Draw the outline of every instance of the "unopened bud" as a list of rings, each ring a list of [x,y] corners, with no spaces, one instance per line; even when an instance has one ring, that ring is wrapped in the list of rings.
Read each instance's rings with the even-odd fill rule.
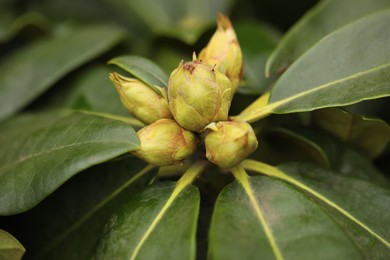
[[[217,23],[217,29],[207,45],[200,53],[198,58],[203,62],[212,65],[216,65],[216,68],[224,74],[231,80],[233,88],[233,93],[234,93],[239,84],[241,78],[243,73],[243,58],[240,46],[238,41],[233,27],[229,18],[219,13]]]
[[[206,155],[207,159],[222,168],[230,168],[236,165],[245,159],[256,150],[258,143],[256,136],[251,126],[247,122],[233,121],[224,121],[208,126],[210,132],[205,136]]]
[[[169,79],[168,88],[169,107],[176,121],[183,127],[191,131],[199,132],[203,131],[206,126],[212,122],[223,120],[227,119],[232,97],[231,84],[230,80],[222,73],[214,69],[214,67],[203,63],[199,61],[192,61],[190,62],[180,63],[179,67],[172,72]]]
[[[121,101],[129,113],[144,123],[149,124],[163,118],[172,118],[172,114],[171,114],[169,109],[167,100],[161,95],[160,95],[140,80],[132,78],[128,78],[118,74],[119,73],[111,73],[109,77],[113,83],[117,90],[120,96]]]
[[[133,152],[135,155],[151,164],[158,166],[166,166],[179,163],[192,154],[196,149],[198,142],[196,134],[184,129],[173,120],[171,119],[161,119],[141,129],[137,133],[141,144],[140,149]]]

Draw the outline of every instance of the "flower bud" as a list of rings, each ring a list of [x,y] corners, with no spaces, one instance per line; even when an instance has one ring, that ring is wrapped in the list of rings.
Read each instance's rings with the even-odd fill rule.
[[[117,90],[120,96],[121,101],[128,111],[128,112],[141,121],[147,124],[149,124],[163,118],[172,118],[172,115],[169,109],[167,100],[156,92],[151,88],[141,81],[137,79],[125,77],[116,73],[111,73],[110,78]]]
[[[207,45],[200,53],[198,58],[203,62],[213,66],[215,65],[218,70],[224,74],[231,80],[233,88],[233,94],[238,86],[243,73],[243,59],[241,49],[238,41],[233,27],[229,18],[219,13],[217,23],[217,29]]]
[[[173,120],[171,119],[161,119],[141,129],[137,133],[141,144],[140,149],[133,152],[135,155],[151,164],[158,166],[165,166],[179,163],[193,153],[196,149],[198,141],[196,134],[184,129]]]
[[[256,136],[252,128],[248,123],[239,121],[224,121],[208,126],[210,132],[205,136],[206,155],[207,159],[222,168],[231,168],[245,159],[253,152],[257,149],[258,143]]]
[[[168,84],[168,91],[169,107],[175,119],[180,125],[188,130],[198,132],[203,131],[206,126],[212,122],[227,119],[232,97],[231,86],[230,80],[223,74],[216,70],[211,66],[198,61],[192,61],[190,62],[180,63],[179,67],[171,73]]]

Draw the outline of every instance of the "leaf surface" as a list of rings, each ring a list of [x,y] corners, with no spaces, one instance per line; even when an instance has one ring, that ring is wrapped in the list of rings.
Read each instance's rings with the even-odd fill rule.
[[[25,249],[12,235],[5,231],[0,229],[0,259],[15,260],[21,260],[25,252]]]
[[[151,187],[127,202],[121,209],[114,213],[109,222],[105,233],[97,249],[95,258],[100,259],[116,258],[137,259],[195,259],[195,245],[197,220],[198,216],[200,200],[199,192],[197,188],[191,185],[195,178],[202,172],[207,163],[202,161],[192,165],[176,183],[160,183]]]
[[[33,207],[76,173],[91,166],[105,161],[127,152],[138,149],[139,141],[133,128],[123,122],[102,117],[70,111],[63,111],[59,112],[50,112],[38,114],[31,114],[23,115],[7,122],[0,126],[0,146],[7,148],[0,151],[0,211],[2,215],[6,215],[20,213]]]
[[[268,104],[262,108],[238,116],[240,120],[254,121],[271,113],[277,113],[281,114],[308,111],[326,107],[344,106],[366,100],[390,96],[390,31],[389,27],[390,19],[390,9],[369,16],[340,29],[326,37],[297,60],[279,79],[272,88]]]
[[[334,180],[328,176],[324,176],[324,171],[318,168],[308,167],[303,164],[285,165],[279,169],[292,174],[297,169],[307,175],[305,183],[311,182],[310,186],[318,184],[315,189],[328,199],[334,201],[341,205],[342,212],[308,190],[304,190],[283,180],[262,176],[249,177],[245,174],[234,173],[238,181],[231,184],[225,188],[219,196],[214,211],[210,231],[210,256],[214,259],[255,259],[259,258],[272,259],[365,259],[369,258],[386,259],[390,255],[388,242],[373,236],[371,232],[380,236],[388,236],[389,229],[386,220],[389,213],[379,214],[387,207],[390,197],[389,191],[382,189],[363,181],[352,181],[352,190],[346,186],[351,184],[349,179],[339,178],[335,181],[319,181],[320,177]],[[365,221],[357,223],[349,218],[350,213],[357,215]],[[255,163],[246,161],[243,166],[256,171]],[[361,207],[367,203],[375,203],[367,207],[367,211],[362,212]],[[371,193],[363,195],[358,190],[367,192]],[[356,211],[360,206],[360,212]]]
[[[166,36],[179,39],[189,44],[194,44],[201,34],[215,21],[217,12],[228,13],[234,1],[230,0],[222,1],[217,1],[199,0],[195,2],[190,0],[162,0],[158,1],[150,0],[135,0],[131,1],[119,0],[104,0],[120,12],[125,20],[132,20],[134,16],[138,18],[155,34],[159,36]]]
[[[169,202],[175,188],[175,183],[165,183],[151,187],[128,201],[125,205],[112,216],[109,222],[96,254],[97,259],[119,258],[134,259],[194,259],[195,253],[195,245],[196,225],[200,199],[198,190],[193,186],[188,187],[174,197],[172,202]],[[154,227],[149,234],[150,227]],[[168,204],[168,208],[164,207]]]
[[[100,25],[102,26],[85,27],[57,37],[48,38],[32,44],[10,55],[5,59],[0,62],[0,120],[10,116],[31,102],[65,75],[81,65],[103,53],[116,44],[122,39],[123,33],[122,29],[117,27]]]
[[[292,253],[298,254],[311,252],[311,249],[299,250],[294,248],[295,244],[302,245],[300,242],[308,238],[304,233],[308,231],[315,231],[320,238],[311,240],[314,242],[322,240],[320,244],[313,246],[312,256],[319,252],[326,252],[325,258],[356,258],[364,259],[368,258],[385,259],[389,257],[390,238],[389,213],[387,209],[390,202],[390,191],[367,181],[351,177],[343,176],[311,165],[301,164],[286,164],[276,168],[258,162],[246,160],[243,165],[246,169],[271,176],[278,179],[275,183],[289,182],[283,185],[296,194],[303,197],[294,200],[303,205],[307,201],[317,209],[307,209],[299,215],[299,219],[309,221],[305,226],[301,223],[296,226],[300,229],[292,233],[293,243],[290,250],[284,250],[284,241],[291,237],[289,233],[295,225],[290,223],[289,228],[280,229],[288,219],[282,219],[278,221],[269,217],[270,224],[275,224],[274,233],[276,240],[281,239],[278,244],[281,252],[285,254]],[[264,198],[273,197],[269,194],[283,196],[288,192],[277,192],[277,188],[273,187],[271,191],[266,192],[264,186],[257,198],[259,205],[264,205],[264,212],[270,212],[276,217],[280,217],[277,213],[278,202],[274,202],[269,206],[261,202]],[[330,223],[324,230],[316,227],[312,217],[313,213],[322,215],[324,219],[317,224],[323,225]],[[290,201],[284,208],[287,213],[293,212],[301,206],[295,205],[294,210],[288,207],[294,203]],[[255,185],[252,176],[250,183],[251,187],[255,190]],[[306,246],[312,243],[308,241],[302,244]],[[279,229],[283,235],[277,236]],[[288,198],[293,198],[292,193]]]
[[[28,255],[35,259],[92,259],[98,242],[104,232],[104,228],[113,212],[130,198],[147,186],[156,175],[156,171],[152,167],[135,157],[125,156],[125,157],[107,162],[90,168],[73,178],[62,186],[46,200],[30,211],[23,214],[19,220],[18,230],[24,237],[26,247],[30,248]]]
[[[240,85],[239,92],[249,94],[258,94],[263,93],[271,84],[271,79],[266,79],[264,73],[262,73],[265,69],[265,63],[272,50],[274,49],[280,37],[279,32],[267,24],[251,22],[242,22],[234,24],[234,26],[243,55],[244,63],[244,71],[243,80]]]
[[[144,82],[154,90],[159,93],[161,92],[158,87],[165,88],[168,86],[168,77],[162,69],[157,65],[153,62],[145,58],[138,56],[120,56],[109,61],[109,64],[115,65],[123,69],[131,74],[135,77]]]
[[[341,27],[346,25],[364,16],[390,7],[390,1],[386,0],[356,0],[352,2],[348,0],[323,0],[307,13],[288,31],[270,57],[267,62],[266,74],[271,75],[281,73],[291,64],[307,51],[310,48],[324,37]]]
[[[390,140],[390,126],[384,121],[377,118],[371,118],[361,115],[349,113],[346,111],[336,108],[328,108],[313,111],[312,120],[312,124],[325,130],[341,140],[350,144],[369,158],[373,158],[379,155],[387,146]]]

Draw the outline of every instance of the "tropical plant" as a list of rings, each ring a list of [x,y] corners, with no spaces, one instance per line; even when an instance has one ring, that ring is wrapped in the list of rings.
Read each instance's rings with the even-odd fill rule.
[[[85,0],[76,4],[57,0],[53,1],[27,1],[20,5],[7,1],[3,2],[0,29],[0,148],[0,259],[206,259],[390,259],[390,183],[386,174],[390,169],[389,151],[390,41],[390,0],[323,0],[310,9],[283,35],[273,26],[258,20],[245,20],[252,2],[219,1],[99,1]],[[232,28],[228,17],[219,14],[217,32],[213,26],[217,13],[231,14]]]

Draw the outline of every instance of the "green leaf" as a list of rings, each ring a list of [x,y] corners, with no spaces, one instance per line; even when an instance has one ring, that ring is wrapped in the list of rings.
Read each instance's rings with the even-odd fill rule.
[[[106,66],[100,65],[89,67],[88,68],[77,73],[72,80],[66,82],[66,85],[61,85],[57,92],[48,100],[47,106],[54,107],[63,107],[86,110],[96,112],[106,113],[130,117],[129,113],[125,109],[121,102],[118,94],[114,86],[108,77],[110,70]]]
[[[0,151],[0,215],[7,215],[19,213],[32,208],[76,173],[93,165],[103,162],[139,147],[139,141],[132,127],[122,122],[102,117],[68,111],[37,114],[23,115],[5,123],[0,126],[0,146],[7,148]]]
[[[39,13],[35,12],[28,12],[16,18],[10,12],[6,12],[1,14],[0,19],[0,43],[6,42],[17,34],[23,29],[28,26],[33,26],[38,28],[42,30],[46,30],[50,27],[50,23],[47,18],[43,15]]]
[[[86,27],[62,35],[55,38],[48,38],[34,43],[2,60],[0,64],[0,120],[5,118],[13,114],[35,99],[56,82],[71,71],[90,60],[105,52],[120,41],[123,35],[123,30],[117,27],[103,26]]]
[[[106,231],[97,249],[95,258],[100,259],[123,258],[132,259],[195,259],[195,243],[197,219],[199,210],[200,198],[198,189],[190,185],[203,170],[208,163],[204,161],[199,161],[191,166],[183,175],[176,184],[172,183],[162,183],[151,187],[129,201],[111,217],[111,221],[107,225]]]
[[[168,77],[162,69],[157,65],[153,62],[145,58],[138,56],[120,56],[109,61],[108,63],[115,65],[123,69],[145,83],[158,93],[161,93],[161,90],[157,87],[167,88],[168,84]]]
[[[296,204],[287,198],[293,198],[294,194],[286,195],[288,191],[279,191],[275,186],[268,189],[264,187],[256,189],[256,185],[252,177],[249,187],[254,190],[255,194],[259,193],[256,198],[265,215],[269,214],[268,221],[277,243],[282,253],[288,258],[288,254],[305,254],[311,251],[310,248],[299,249],[299,245],[305,247],[313,243],[311,253],[313,259],[319,251],[328,253],[324,258],[350,259],[387,259],[390,255],[390,223],[386,220],[390,219],[390,213],[387,209],[390,202],[390,191],[367,181],[351,177],[343,176],[308,164],[286,164],[277,168],[258,162],[246,160],[243,164],[244,168],[276,178],[281,181],[272,180],[277,183],[284,181],[290,184],[282,184],[301,198],[295,198]],[[297,223],[287,223],[292,217],[282,218],[277,208],[283,209],[284,213],[291,213],[307,201],[317,208],[308,208],[297,214]],[[267,203],[265,199],[276,197],[286,196],[287,201],[280,205],[276,201]],[[306,238],[305,232],[314,232],[315,239],[309,236],[310,241],[302,243]],[[314,222],[313,214],[317,215],[321,213],[323,220]],[[248,189],[248,185],[243,184],[244,189]],[[291,240],[289,244],[285,244],[287,240]],[[298,229],[294,231],[294,224]],[[297,256],[297,259],[306,258]]]
[[[389,181],[375,168],[373,164],[368,158],[354,150],[347,144],[340,141],[317,130],[310,130],[306,128],[291,129],[283,128],[272,128],[271,131],[272,134],[276,133],[276,139],[281,140],[282,144],[277,152],[281,154],[286,151],[293,150],[293,155],[302,153],[302,151],[306,151],[308,154],[306,160],[307,161],[299,160],[307,163],[309,158],[324,168],[333,170],[335,175],[336,174],[344,175],[369,181],[375,183],[380,186],[389,187]],[[288,161],[300,161],[294,158],[293,158]],[[275,140],[271,140],[274,141],[271,145],[276,143]]]
[[[7,232],[3,230],[0,229],[0,259],[9,260],[17,260],[22,259],[23,256],[25,252],[25,248],[11,235]]]
[[[353,1],[347,0],[323,0],[307,13],[291,28],[271,55],[267,62],[266,73],[268,75],[281,73],[305,52],[324,37],[335,30],[360,18],[367,15],[390,7],[390,2],[387,0],[357,0]]]
[[[266,153],[262,156],[253,157],[263,160],[265,159],[270,160],[271,164],[280,163],[288,161],[308,162],[315,163],[322,166],[322,167],[329,168],[331,163],[327,155],[323,150],[321,146],[314,141],[300,133],[300,131],[293,131],[287,128],[279,127],[271,127],[265,131],[264,135],[259,140],[263,139],[262,143],[262,153]]]
[[[29,250],[28,255],[35,259],[89,259],[93,257],[95,248],[104,230],[105,225],[114,211],[135,194],[148,185],[152,178],[156,177],[156,171],[151,171],[153,167],[134,157],[127,156],[120,159],[113,160],[103,164],[92,167],[74,177],[62,186],[53,194],[35,208],[19,216],[19,223],[17,228],[22,234],[25,245]]]
[[[361,115],[349,113],[346,111],[336,108],[328,108],[319,110],[313,111],[312,118],[312,124],[325,130],[341,140],[349,143],[358,150],[370,158],[373,158],[379,155],[387,146],[390,140],[390,126],[385,121],[375,118],[371,118]]]
[[[107,225],[105,233],[97,250],[95,257],[101,259],[195,259],[195,248],[196,226],[199,208],[200,198],[198,190],[193,186],[189,186],[176,195],[174,191],[176,186],[174,183],[160,183],[131,198],[124,206],[113,215]]]
[[[234,25],[238,40],[243,53],[244,65],[244,78],[239,90],[240,93],[253,94],[258,94],[263,93],[265,89],[271,85],[271,80],[265,78],[265,76],[262,72],[265,68],[265,63],[272,50],[275,48],[280,37],[279,33],[272,27],[262,23],[248,22],[242,22]]]
[[[279,79],[273,87],[268,105],[261,108],[239,116],[240,120],[254,121],[271,113],[288,113],[310,111],[320,108],[342,106],[366,100],[389,96],[390,92],[390,45],[388,39],[390,35],[389,25],[390,21],[390,11],[386,10],[357,21],[329,35],[298,59]]]
[[[219,1],[200,0],[195,2],[190,0],[162,0],[158,1],[152,0],[134,0],[130,1],[120,0],[104,0],[109,4],[116,7],[116,9],[121,9],[123,14],[123,19],[131,19],[135,16],[142,20],[155,34],[177,38],[189,44],[194,44],[204,30],[215,20],[217,11],[227,14],[234,1],[235,0]]]

